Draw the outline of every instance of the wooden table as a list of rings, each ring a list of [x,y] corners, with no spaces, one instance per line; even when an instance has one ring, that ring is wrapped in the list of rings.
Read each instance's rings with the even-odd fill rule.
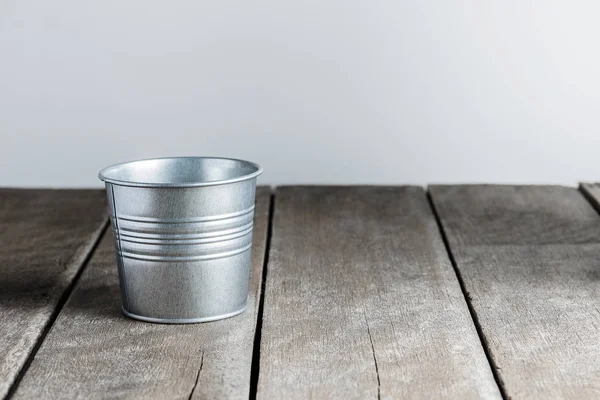
[[[268,399],[341,398],[488,398],[492,399],[559,398],[584,399],[600,397],[600,218],[595,208],[600,197],[599,185],[584,185],[579,189],[554,186],[465,185],[421,187],[302,187],[258,188],[249,305],[243,315],[218,322],[190,325],[162,325],[137,322],[121,315],[117,273],[103,192],[98,190],[0,190],[0,398],[260,398]]]

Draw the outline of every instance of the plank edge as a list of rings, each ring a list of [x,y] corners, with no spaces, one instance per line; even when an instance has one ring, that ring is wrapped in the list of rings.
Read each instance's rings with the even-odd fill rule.
[[[430,190],[431,186],[427,186],[426,195],[432,214],[437,226],[449,260],[458,282],[465,302],[467,306],[472,322],[475,328],[482,348],[486,358],[494,380],[503,399],[510,398],[507,393],[506,386],[499,372],[498,366],[494,358],[489,341],[484,332],[480,321],[472,302],[461,272],[456,260],[440,215],[435,204],[434,195]]]
[[[98,246],[105,234],[107,234],[109,223],[109,215],[105,209],[103,220],[98,229],[93,232],[91,239],[82,249],[79,254],[72,263],[79,264],[75,273],[59,297],[51,314],[36,338],[35,343],[30,350],[24,363],[21,367],[18,373],[10,385],[10,387],[4,399],[8,400],[12,398],[30,367],[35,357],[53,326],[72,294],[83,272],[89,263]]]
[[[251,363],[250,377],[249,400],[255,400],[257,397],[258,387],[260,376],[260,364],[261,346],[265,296],[265,289],[271,245],[273,221],[275,206],[276,187],[271,186],[268,195],[268,203],[267,224],[265,238],[265,247],[263,257],[263,262],[261,274],[261,279],[259,285],[259,294],[258,301],[255,307],[257,307],[254,334],[253,349]]]

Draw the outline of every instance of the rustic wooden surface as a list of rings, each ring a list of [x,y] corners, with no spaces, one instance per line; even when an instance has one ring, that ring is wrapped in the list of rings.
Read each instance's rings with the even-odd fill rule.
[[[545,398],[588,399],[600,397],[600,217],[576,189],[551,186],[482,186],[436,186],[429,188],[458,267],[507,395],[515,399],[540,399]]]
[[[144,323],[128,319],[121,314],[117,273],[111,233],[107,232],[67,303],[25,375],[15,394],[15,398],[137,398],[141,399],[200,398],[247,398],[249,393],[251,365],[268,221],[270,194],[270,188],[259,188],[257,192],[249,303],[246,313],[231,319],[203,324],[181,325],[165,325]]]
[[[107,223],[104,192],[97,190],[0,190],[0,397],[29,398],[256,398],[266,399],[321,398],[552,398],[583,399],[600,397],[600,217],[590,202],[600,211],[600,184],[583,184],[580,190],[554,186],[512,186],[486,185],[432,186],[430,192],[438,222],[423,190],[416,187],[286,187],[277,189],[270,249],[268,235],[270,192],[267,188],[258,189],[249,306],[245,314],[228,320],[197,325],[157,325],[130,320],[120,314],[118,280],[110,231],[105,234],[89,262],[85,263]],[[269,258],[262,314],[259,300],[265,251]],[[445,248],[439,223],[451,249]]]
[[[494,379],[423,189],[415,187],[285,187],[276,190],[273,230],[264,302],[258,397],[268,399],[319,398],[501,398]]]
[[[7,394],[45,330],[46,325],[50,323],[63,295],[69,290],[70,285],[107,223],[104,192],[99,190],[30,190],[0,189],[0,399]]]

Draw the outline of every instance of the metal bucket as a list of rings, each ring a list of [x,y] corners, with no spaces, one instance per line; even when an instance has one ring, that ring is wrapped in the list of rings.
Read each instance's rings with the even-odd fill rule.
[[[226,318],[242,313],[247,303],[256,180],[263,170],[254,163],[234,159],[199,157],[183,157],[142,160],[113,165],[100,171],[99,178],[105,182],[117,256],[123,311],[127,316],[148,322],[169,323],[192,323],[210,321]]]

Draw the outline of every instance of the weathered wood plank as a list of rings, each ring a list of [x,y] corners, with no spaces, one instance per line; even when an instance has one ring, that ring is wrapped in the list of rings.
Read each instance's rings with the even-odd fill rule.
[[[277,189],[271,246],[267,275],[262,332],[258,397],[267,399],[322,398],[500,398],[498,390],[424,191],[416,187],[285,187]]]
[[[131,320],[121,314],[117,272],[111,233],[107,232],[100,245],[32,363],[15,394],[15,398],[109,398],[169,399],[174,398],[248,398],[251,364],[264,257],[270,198],[270,188],[258,188],[248,308],[246,312],[234,318],[210,323],[186,325],[158,325]]]
[[[573,399],[598,398],[600,394],[600,217],[576,189],[553,186],[478,186],[432,186],[430,191],[449,241],[451,249],[480,324],[507,395],[513,398],[558,398]]]
[[[93,247],[107,222],[104,191],[98,190],[40,190],[0,189],[0,398],[6,396],[51,319],[56,308],[80,269],[86,257]]]

